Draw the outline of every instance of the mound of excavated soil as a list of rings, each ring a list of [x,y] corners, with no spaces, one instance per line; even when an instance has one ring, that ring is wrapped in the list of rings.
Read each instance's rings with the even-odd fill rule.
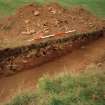
[[[16,47],[29,44],[33,42],[29,42],[28,40],[33,38],[34,37],[42,35],[48,35],[57,33],[62,32],[64,32],[72,30],[76,30],[77,34],[79,32],[90,32],[95,30],[99,30],[103,28],[104,26],[103,21],[102,21],[94,16],[89,12],[83,8],[81,7],[74,7],[69,9],[65,9],[57,4],[46,5],[42,6],[32,4],[30,5],[24,6],[24,7],[19,9],[14,16],[11,16],[4,19],[0,22],[0,49],[15,47]]]

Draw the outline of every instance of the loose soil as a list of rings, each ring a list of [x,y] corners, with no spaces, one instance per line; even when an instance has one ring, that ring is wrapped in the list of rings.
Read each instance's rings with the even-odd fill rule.
[[[0,22],[0,49],[6,48],[19,47],[17,46],[28,45],[32,43],[33,42],[29,42],[28,40],[41,35],[48,35],[57,33],[61,32],[65,32],[71,30],[76,30],[77,33],[86,32],[92,32],[92,31],[101,29],[104,27],[103,20],[99,19],[95,16],[93,16],[90,12],[83,8],[79,6],[70,8],[71,9],[65,9],[57,4],[53,4],[41,6],[39,5],[32,4],[30,5],[24,6],[24,7],[19,9],[14,16],[7,17]]]

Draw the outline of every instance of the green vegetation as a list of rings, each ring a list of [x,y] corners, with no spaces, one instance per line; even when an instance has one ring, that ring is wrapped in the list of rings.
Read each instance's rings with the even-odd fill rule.
[[[105,16],[105,0],[58,0],[59,3],[65,6],[80,5],[82,5],[88,8],[94,12],[98,15],[101,16]],[[3,15],[8,15],[14,12],[16,9],[25,4],[36,2],[37,2],[42,4],[46,2],[45,1],[49,2],[50,1],[54,1],[52,0],[0,0],[0,13]]]
[[[30,95],[26,94],[24,94],[15,98],[13,101],[5,105],[105,105],[105,71],[94,71],[93,69],[93,72],[89,71],[88,73],[84,73],[77,75],[64,74],[59,76],[60,77],[56,77],[52,79],[51,79],[47,76],[45,76],[39,80],[38,87],[36,91],[36,93]]]
[[[61,4],[69,6],[69,5],[73,5],[71,6],[76,5],[81,5],[87,8],[97,15],[100,16],[105,16],[105,0],[59,0]]]

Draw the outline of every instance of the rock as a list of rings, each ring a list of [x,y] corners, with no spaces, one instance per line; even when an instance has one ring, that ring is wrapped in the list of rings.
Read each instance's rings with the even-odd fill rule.
[[[89,27],[91,28],[95,26],[94,25],[93,23],[89,23]]]
[[[44,33],[49,33],[49,29],[47,28],[45,28],[44,31]]]
[[[23,21],[27,24],[31,21],[29,20],[28,20]]]
[[[22,60],[22,61],[24,64],[29,62],[26,60]]]
[[[57,19],[55,22],[55,26],[61,25],[62,21]]]
[[[50,7],[49,8],[50,13],[55,14],[56,14],[56,10],[54,8]]]
[[[30,35],[35,33],[35,30],[33,29],[29,31],[24,31],[20,33],[23,34]]]
[[[34,12],[34,16],[39,16],[40,14],[41,13],[37,10],[35,11]]]
[[[54,10],[50,11],[52,14],[56,14],[56,12],[57,11]]]

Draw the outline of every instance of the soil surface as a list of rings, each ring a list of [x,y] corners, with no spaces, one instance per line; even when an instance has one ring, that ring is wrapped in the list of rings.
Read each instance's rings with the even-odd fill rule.
[[[103,22],[104,21],[97,18],[97,17],[92,15],[90,12],[83,8],[79,6],[77,7],[73,7],[69,9],[65,9],[59,5],[57,4],[51,4],[42,6],[34,4],[30,4],[23,7],[18,10],[17,11],[13,16],[7,17],[0,22],[0,49],[7,48],[16,47],[29,44],[34,42],[32,42],[28,40],[38,36],[51,35],[51,34],[60,33],[72,30],[74,30],[78,33],[79,32],[90,32],[98,29],[102,29],[104,27]]]
[[[67,55],[55,60],[55,61],[50,62],[39,67],[31,69],[27,71],[20,72],[20,73],[9,77],[5,77],[0,79],[0,101],[1,103],[7,101],[17,94],[18,94],[24,91],[29,91],[33,90],[35,91],[36,84],[39,78],[44,74],[48,74],[52,76],[53,74],[57,74],[64,72],[72,72],[76,73],[85,71],[84,70],[84,68],[88,67],[88,65],[92,65],[104,56],[105,56],[105,36],[104,38],[100,38],[100,39],[89,44],[90,45],[83,46],[79,49],[78,49]]]

